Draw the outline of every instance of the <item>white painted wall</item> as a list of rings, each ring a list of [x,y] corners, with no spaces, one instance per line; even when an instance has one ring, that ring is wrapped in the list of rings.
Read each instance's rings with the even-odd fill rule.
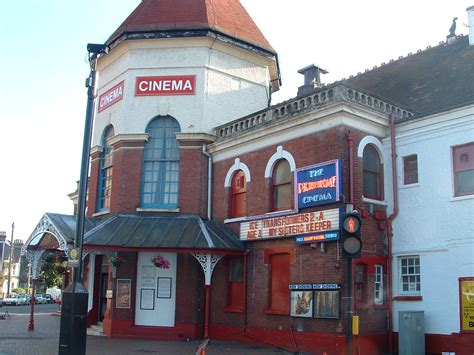
[[[267,107],[269,97],[270,59],[206,38],[171,39],[128,41],[115,48],[99,62],[98,96],[123,80],[125,81],[124,98],[119,102],[101,112],[96,114],[94,125],[93,146],[100,144],[100,138],[105,127],[109,124],[113,124],[116,134],[144,133],[147,123],[157,115],[171,115],[179,121],[183,133],[198,132],[213,133],[213,127],[252,113]],[[196,95],[156,96],[135,96],[135,81],[137,76],[182,76],[185,75],[196,75]]]
[[[400,296],[398,260],[399,256],[420,255],[421,289],[422,301],[394,301],[394,330],[398,332],[398,312],[404,310],[423,310],[425,314],[425,332],[433,334],[449,334],[460,331],[458,277],[474,276],[474,195],[462,197],[454,197],[451,147],[474,141],[474,106],[472,106],[397,125],[396,133],[399,204],[400,212],[394,223],[393,254],[393,296]],[[403,157],[417,153],[419,183],[411,185],[403,185]],[[388,137],[384,142],[386,153],[390,153],[390,141]],[[390,163],[390,154],[385,154],[387,167]],[[391,208],[393,203],[391,194],[388,194]]]

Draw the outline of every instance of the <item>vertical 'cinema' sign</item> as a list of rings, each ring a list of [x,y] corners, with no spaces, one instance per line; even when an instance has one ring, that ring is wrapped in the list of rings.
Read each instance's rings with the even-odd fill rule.
[[[165,95],[195,95],[196,76],[193,75],[189,76],[165,76],[143,77],[137,77],[136,80],[135,95],[138,96]]]

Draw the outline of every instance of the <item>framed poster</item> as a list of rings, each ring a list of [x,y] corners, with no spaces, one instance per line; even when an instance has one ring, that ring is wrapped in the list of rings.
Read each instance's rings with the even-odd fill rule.
[[[155,294],[155,289],[141,289],[140,298],[140,309],[143,310],[154,310]]]
[[[142,266],[141,275],[141,287],[144,288],[156,288],[156,267],[152,266]]]
[[[171,294],[172,278],[170,277],[158,277],[157,281],[158,287],[157,294],[157,298],[171,298]]]
[[[117,279],[117,283],[116,292],[117,295],[116,300],[116,308],[123,308],[128,309],[130,308],[131,294],[131,280],[129,279]]]
[[[337,319],[340,317],[339,314],[340,294],[339,290],[315,290],[314,293],[314,318],[332,318]]]
[[[291,303],[291,310],[290,315],[293,317],[313,317],[313,290],[309,291],[292,291],[290,299]]]
[[[460,277],[459,280],[460,304],[461,328],[461,332],[474,332],[474,277]]]

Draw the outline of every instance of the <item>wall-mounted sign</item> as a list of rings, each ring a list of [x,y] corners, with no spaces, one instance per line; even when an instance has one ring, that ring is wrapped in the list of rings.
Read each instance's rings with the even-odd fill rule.
[[[465,332],[474,332],[474,278],[470,277],[464,277],[459,279],[460,304],[461,318],[461,330]]]
[[[340,160],[334,160],[301,168],[296,170],[296,192],[298,203],[298,208],[304,208],[337,202],[340,201],[342,182],[342,176],[341,171],[342,165]]]
[[[298,236],[295,240],[297,244],[304,244],[311,243],[324,242],[338,240],[339,238],[339,231],[331,231],[333,232],[320,233],[302,236]]]
[[[98,112],[101,112],[123,99],[124,91],[124,80],[101,95],[99,96],[98,103]]]
[[[116,308],[123,308],[128,309],[130,308],[131,296],[131,280],[129,279],[117,279],[117,286],[116,293],[117,297],[116,302]]]
[[[68,252],[68,263],[70,267],[77,267],[79,264],[79,249],[75,247],[71,247]]]
[[[143,77],[136,77],[135,95],[138,96],[163,95],[195,95],[196,75],[191,75],[189,76],[165,76]]]
[[[336,283],[304,283],[300,284],[289,284],[289,289],[292,290],[336,290],[341,288],[340,284]]]
[[[265,219],[245,222],[240,223],[240,240],[256,240],[285,237],[299,235],[320,233],[339,230],[339,221],[340,213],[339,209],[331,209],[329,210],[319,211]]]

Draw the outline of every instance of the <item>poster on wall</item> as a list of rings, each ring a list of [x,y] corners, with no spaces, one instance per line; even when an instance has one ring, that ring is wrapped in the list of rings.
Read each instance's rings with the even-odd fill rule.
[[[466,278],[459,278],[460,301],[461,321],[461,331],[474,332],[474,277]]]
[[[140,309],[143,310],[154,310],[155,294],[155,290],[153,289],[141,289],[140,296]]]
[[[299,209],[333,203],[341,200],[342,175],[341,170],[342,165],[340,160],[332,160],[329,161],[300,168],[296,170],[296,178],[297,182],[295,187]]]
[[[129,279],[117,279],[117,288],[116,295],[117,293],[116,304],[116,308],[123,308],[128,309],[130,308],[131,294],[131,280]]]
[[[290,299],[291,303],[291,310],[290,315],[293,317],[307,317],[309,318],[313,316],[313,291],[292,291]]]
[[[156,288],[156,267],[152,266],[142,266],[141,277],[141,287],[144,288]]]
[[[339,318],[340,300],[340,294],[339,290],[319,290],[314,292],[314,318],[332,318],[336,319]]]
[[[157,298],[171,298],[171,294],[172,278],[170,277],[158,277],[158,282]]]

